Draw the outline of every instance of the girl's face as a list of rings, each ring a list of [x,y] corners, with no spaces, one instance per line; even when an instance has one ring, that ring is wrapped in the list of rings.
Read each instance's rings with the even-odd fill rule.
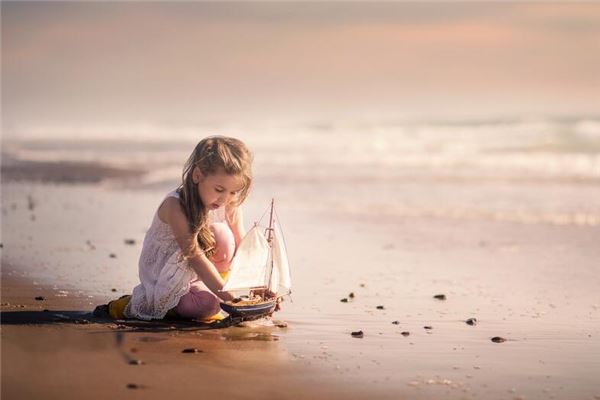
[[[236,199],[243,187],[243,183],[241,177],[234,175],[229,175],[220,170],[214,174],[204,175],[197,166],[193,172],[193,180],[197,185],[199,196],[204,206],[209,209],[216,209],[227,205]]]

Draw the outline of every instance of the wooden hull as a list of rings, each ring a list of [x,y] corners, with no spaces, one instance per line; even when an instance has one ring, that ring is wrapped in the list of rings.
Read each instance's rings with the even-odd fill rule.
[[[224,303],[220,303],[221,308],[233,317],[257,317],[270,315],[274,310],[276,306],[276,299],[261,302],[256,304],[246,305],[239,305]]]

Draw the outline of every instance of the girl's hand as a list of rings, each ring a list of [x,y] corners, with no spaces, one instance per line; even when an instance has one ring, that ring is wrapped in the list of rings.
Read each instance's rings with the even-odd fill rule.
[[[230,226],[231,227],[237,226],[241,222],[242,216],[242,212],[240,207],[239,206],[227,205],[225,209],[225,214],[227,222]]]
[[[236,246],[237,247],[245,234],[245,231],[243,223],[243,215],[241,207],[231,205],[227,205],[225,209],[225,216],[227,223],[233,232]]]

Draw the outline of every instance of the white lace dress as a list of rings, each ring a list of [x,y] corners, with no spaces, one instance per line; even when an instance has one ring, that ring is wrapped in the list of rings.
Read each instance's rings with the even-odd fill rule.
[[[197,279],[197,275],[186,261],[182,261],[180,248],[169,225],[160,220],[157,210],[154,215],[152,223],[145,236],[139,262],[139,272],[140,284],[133,289],[132,296],[124,312],[126,317],[146,320],[157,319],[162,319],[170,309],[176,306],[182,296],[189,292],[191,282]],[[221,222],[225,220],[223,208],[209,213],[209,222]],[[174,191],[168,194],[165,198],[172,197],[179,198],[178,194]]]

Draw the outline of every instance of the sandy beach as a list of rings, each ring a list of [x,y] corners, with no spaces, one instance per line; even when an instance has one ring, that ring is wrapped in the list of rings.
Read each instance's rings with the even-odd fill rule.
[[[121,1],[1,1],[0,214],[0,395],[1,399],[230,399],[393,400],[600,400],[600,2],[508,1],[504,2],[408,1]],[[163,199],[181,183],[183,168],[191,153],[194,166],[230,155],[216,148],[196,147],[203,138],[217,135],[239,138],[253,153],[251,193],[242,206],[246,230],[266,215],[273,198],[291,269],[292,293],[271,318],[215,329],[194,322],[111,320],[93,313],[96,307],[130,293],[139,284],[138,263],[145,236]],[[218,210],[237,188],[230,176],[211,189],[210,179],[199,182],[199,199]],[[143,260],[158,260],[161,248],[167,255],[177,245],[158,239]],[[233,153],[248,182],[247,152]]]
[[[168,186],[131,190],[108,176],[98,184],[3,180],[2,191],[2,395],[8,398],[77,398],[83,390],[93,398],[141,396],[148,399],[199,393],[228,398],[390,398],[599,399],[600,389],[596,378],[600,372],[600,281],[598,270],[600,228],[593,224],[561,224],[550,219],[533,222],[526,218],[486,218],[483,213],[433,215],[424,211],[392,215],[385,209],[351,210],[298,201],[304,189],[319,193],[319,182],[306,185],[278,182],[258,176],[254,192],[246,204],[246,224],[260,217],[272,193],[278,194],[280,218],[285,230],[293,270],[294,292],[275,318],[288,324],[284,329],[268,321],[211,331],[178,329],[141,330],[110,323],[79,323],[69,312],[90,312],[97,305],[129,292],[137,282],[137,259],[146,227]],[[181,353],[186,348],[200,348],[197,354]],[[404,183],[407,196],[416,191]],[[507,340],[499,343],[490,340],[496,336]],[[362,339],[350,335],[362,330]],[[464,322],[475,317],[474,326]]]

